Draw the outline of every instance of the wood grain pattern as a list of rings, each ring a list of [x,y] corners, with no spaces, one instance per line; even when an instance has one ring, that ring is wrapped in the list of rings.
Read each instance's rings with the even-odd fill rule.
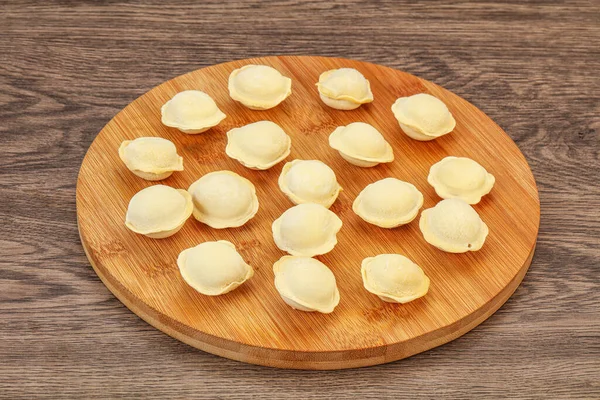
[[[539,224],[539,202],[535,182],[526,161],[514,143],[495,123],[468,102],[431,83],[399,71],[369,63],[334,58],[286,56],[241,60],[204,68],[170,80],[135,100],[104,127],[92,144],[82,163],[77,186],[77,207],[79,230],[84,248],[97,273],[115,295],[133,311],[159,329],[197,348],[234,359],[268,366],[308,369],[339,369],[378,364],[403,358],[455,339],[484,320],[507,300],[523,278],[533,255]],[[265,171],[251,171],[224,154],[227,130],[261,120],[271,120],[280,125],[292,137],[292,152],[287,159],[319,159],[331,166],[344,189],[331,209],[345,222],[334,250],[318,258],[334,271],[342,299],[334,314],[301,313],[285,305],[274,288],[272,266],[284,253],[272,242],[271,223],[293,205],[276,185],[283,163]],[[123,141],[143,136],[160,136],[175,142],[186,169],[161,182],[176,188],[186,188],[204,174],[218,170],[232,170],[254,182],[261,207],[253,219],[238,229],[216,230],[192,220],[177,234],[165,240],[154,240],[132,233],[122,224],[129,199],[141,189],[155,184],[138,178],[127,170],[115,151]],[[397,229],[382,229],[366,223],[352,212],[351,203],[365,186],[389,175],[413,183],[425,196],[424,208],[433,207],[440,199],[426,182],[430,165],[449,155],[474,158],[497,177],[494,190],[475,207],[491,231],[481,251],[458,255],[439,251],[423,240],[416,221]],[[175,262],[180,251],[209,240],[229,240],[257,272],[253,279],[227,296],[211,297],[199,295],[182,280]],[[403,306],[385,303],[363,289],[359,271],[362,259],[384,253],[402,253],[422,267],[433,282],[426,297]],[[251,111],[229,98],[227,79],[232,70],[248,64],[270,65],[293,80],[293,95],[282,104],[268,111]],[[458,123],[451,135],[426,143],[412,140],[402,132],[389,108],[400,97],[423,92],[432,94],[445,102]],[[337,127],[356,121],[368,122],[382,132],[395,151],[396,161],[368,169],[351,166],[328,145],[328,135]],[[203,135],[186,135],[161,123],[160,107],[179,91],[199,89],[209,93],[229,118]],[[343,67],[358,68],[370,82],[377,101],[350,112],[332,110],[320,101],[314,84],[323,71]]]
[[[73,0],[40,2],[34,0],[3,2],[0,8],[0,219],[0,398],[248,398],[366,398],[597,399],[600,362],[599,220],[600,196],[599,175],[600,83],[596,76],[600,66],[600,11],[594,1],[395,1],[238,1],[174,1],[102,2]],[[124,307],[99,280],[86,259],[78,237],[75,207],[75,182],[83,156],[98,132],[123,107],[161,82],[195,69],[230,60],[272,54],[313,54],[360,59],[404,70],[446,87],[481,108],[515,140],[531,166],[540,194],[542,216],[536,253],[526,278],[508,302],[484,323],[460,339],[399,362],[355,370],[311,372],[268,369],[228,360],[192,349],[149,326]]]

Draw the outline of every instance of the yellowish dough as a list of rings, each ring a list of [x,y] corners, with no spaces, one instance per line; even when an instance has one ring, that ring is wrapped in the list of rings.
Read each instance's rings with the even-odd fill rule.
[[[339,303],[340,296],[335,277],[329,268],[321,262],[312,258],[306,257],[284,256],[274,264],[273,269],[275,276],[275,286],[285,303],[298,310],[309,312],[316,311],[322,313],[331,313]]]
[[[477,212],[468,204],[463,200],[454,198],[440,201],[435,207],[424,210],[421,214],[419,225],[421,231],[426,241],[441,250],[452,253],[463,253],[469,251],[476,251],[482,248],[489,231],[487,226],[481,219]]]
[[[175,145],[169,140],[158,137],[141,137],[134,140],[123,141],[118,150],[120,159],[124,162],[128,169],[136,175],[146,180],[152,181],[156,181],[168,178],[175,171],[183,171],[183,158],[178,155]]]
[[[423,196],[419,190],[412,184],[393,178],[385,178],[369,185],[364,189],[360,193],[353,203],[353,211],[365,221],[383,228],[392,228],[409,223],[414,220],[423,204]]]
[[[316,203],[328,208],[334,203],[342,189],[337,180],[334,171],[324,163],[318,160],[297,160],[285,164],[279,177],[278,183],[280,188],[294,204],[311,203]]]
[[[212,296],[222,295],[235,289],[253,276],[254,272],[251,266],[247,264],[236,250],[234,245],[228,241],[221,240],[210,242],[205,242],[182,251],[178,256],[177,263],[180,272],[186,283],[201,294]]]
[[[129,203],[125,219],[125,225],[133,232],[157,239],[168,237],[178,232],[192,213],[193,206],[191,197],[185,190],[177,189],[163,185],[153,185],[141,190],[133,196]]]
[[[227,132],[228,142],[226,148],[226,154],[250,169],[265,170],[270,168],[284,159],[289,155],[291,147],[291,139],[280,126],[273,122],[269,121],[260,121],[237,128],[235,128]]]
[[[372,102],[374,98],[371,90],[369,81],[358,71],[352,68],[341,68],[323,72],[320,76],[317,85],[321,100],[330,107],[341,110],[350,110],[355,109],[366,103]]]
[[[430,281],[421,268],[406,257],[398,254],[381,254],[374,257],[365,258],[362,262],[361,272],[365,289],[379,297],[382,301],[393,303],[407,303],[423,296],[428,292]]]
[[[469,158],[448,156],[431,167],[428,177],[429,184],[433,186],[438,196],[445,199],[454,198],[459,198],[470,204],[475,204],[479,203],[482,197],[490,192],[494,185],[495,181],[495,177],[489,173],[477,162]]]
[[[295,206],[287,210],[276,220],[272,223],[272,230],[275,243],[282,250],[287,252],[292,255],[310,257],[327,253],[332,250],[337,243],[336,236],[342,226],[342,222],[337,215],[321,205],[313,203],[304,203]]]
[[[247,65],[239,69],[234,70],[230,75],[228,85],[230,95],[232,99],[241,103],[248,108],[256,110],[265,110],[275,107],[291,95],[291,91],[292,82],[290,78],[283,76],[277,69],[264,65]]]
[[[449,133],[454,129],[456,124],[455,120],[445,104],[440,100],[433,96],[424,93],[420,93],[412,96],[398,98],[392,107],[392,111],[399,123],[403,131],[410,137],[416,140],[423,141],[429,141]]]
[[[226,116],[217,106],[213,99],[207,94],[201,91],[195,90],[188,90],[178,93],[161,107],[162,121],[165,126],[176,128],[185,133],[190,134],[196,134],[201,133],[219,124]]]
[[[361,122],[355,122],[345,126],[341,126],[335,129],[329,137],[329,145],[334,149],[338,151],[342,158],[354,165],[361,167],[372,167],[382,163],[392,162],[394,159],[393,150],[391,146],[377,129],[371,125]]]
[[[188,189],[193,201],[193,215],[199,221],[217,229],[236,227],[242,226],[254,216],[258,210],[259,204],[254,185],[250,181],[231,171],[224,170],[209,173],[203,176],[192,184]]]

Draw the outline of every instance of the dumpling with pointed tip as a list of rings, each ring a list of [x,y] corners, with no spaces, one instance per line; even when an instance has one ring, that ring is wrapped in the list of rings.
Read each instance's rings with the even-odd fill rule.
[[[419,222],[420,229],[426,241],[441,250],[452,253],[463,253],[469,251],[476,251],[481,249],[489,232],[487,225],[483,222],[477,212],[468,204],[463,200],[454,198],[440,201],[437,205],[432,208],[423,211]]]
[[[141,137],[136,139],[123,141],[118,150],[120,159],[124,162],[128,169],[136,175],[146,180],[153,181],[163,180],[171,176],[174,171],[183,171],[183,158],[177,154],[177,150],[174,144],[169,140],[158,137]]]
[[[431,167],[428,177],[428,181],[434,188],[437,194],[443,199],[456,198],[461,199],[470,204],[475,204],[479,203],[482,197],[490,192],[494,185],[495,181],[495,177],[486,171],[485,168],[475,161],[465,157],[456,157],[450,156],[443,159]]]
[[[190,134],[196,134],[204,132],[213,127],[218,125],[226,116],[217,106],[213,99],[207,93],[196,90],[188,90],[178,93],[161,107],[162,121],[165,126],[176,128],[185,133]]]
[[[273,269],[275,276],[275,286],[285,303],[298,310],[309,312],[316,311],[322,313],[331,313],[339,303],[340,296],[335,277],[329,268],[321,262],[315,259],[307,257],[284,256],[274,264]]]
[[[423,141],[427,141],[435,139],[449,133],[455,128],[456,122],[446,105],[439,99],[431,95],[423,93],[419,93],[411,96],[398,98],[392,106],[392,111],[398,122],[402,130],[410,137],[416,140]]]
[[[280,175],[278,182],[280,188],[294,204],[311,203],[316,203],[328,208],[334,203],[342,189],[338,182],[334,171],[324,163],[318,160],[297,160],[285,164]]]
[[[226,148],[226,154],[248,168],[258,170],[265,170],[270,168],[284,159],[289,155],[291,147],[291,139],[280,126],[271,121],[259,121],[237,128],[235,128],[227,132],[227,136],[228,140]]]
[[[371,90],[369,81],[357,70],[352,68],[341,68],[323,72],[319,77],[319,81],[317,85],[321,100],[328,106],[340,110],[352,110],[357,108],[366,103],[372,102],[374,98]]]
[[[211,242],[205,242],[182,251],[178,256],[177,263],[180,273],[187,284],[200,293],[209,296],[215,296],[227,293],[237,288],[253,276],[254,272],[251,266],[247,264],[236,250],[234,245],[228,241],[220,240]]]
[[[372,167],[382,163],[388,163],[394,160],[393,150],[391,146],[377,129],[369,124],[361,122],[355,122],[345,126],[341,126],[335,129],[329,136],[329,145],[334,149],[338,151],[342,158],[354,165],[361,167]]]
[[[236,69],[230,74],[228,85],[230,96],[232,99],[241,103],[248,108],[256,110],[264,110],[272,108],[278,105],[292,94],[291,88],[292,84],[291,79],[282,75],[279,71],[272,67],[264,65],[247,65],[241,68]]]

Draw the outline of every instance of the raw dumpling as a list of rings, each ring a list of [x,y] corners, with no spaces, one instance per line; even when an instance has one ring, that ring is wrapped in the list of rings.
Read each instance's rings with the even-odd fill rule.
[[[317,85],[321,100],[330,107],[341,110],[350,110],[358,108],[362,104],[372,102],[374,98],[371,90],[369,81],[358,71],[352,68],[341,68],[323,72],[320,76]]]
[[[217,106],[213,99],[207,94],[201,91],[195,90],[188,90],[178,93],[161,107],[162,123],[167,126],[179,129],[181,131],[188,134],[196,134],[201,133],[219,124],[226,116]]]
[[[342,222],[337,215],[321,205],[313,203],[303,203],[295,206],[287,210],[276,220],[272,223],[272,229],[275,243],[282,250],[287,252],[292,255],[310,257],[327,253],[332,250],[337,243],[336,235],[342,227]]]
[[[419,190],[412,184],[393,178],[385,178],[369,185],[363,189],[353,203],[353,211],[365,221],[383,228],[392,228],[409,223],[414,220],[423,204],[423,196]]]
[[[310,312],[315,311],[323,313],[331,313],[339,303],[340,296],[335,277],[329,268],[321,262],[313,258],[305,257],[284,256],[274,264],[273,269],[275,276],[275,286],[285,303],[298,310]]]
[[[374,257],[365,258],[362,262],[361,272],[365,289],[379,297],[384,301],[394,303],[407,303],[423,296],[428,292],[430,281],[421,268],[406,257],[398,254],[381,254]]]
[[[231,98],[242,103],[246,107],[256,110],[263,110],[272,108],[276,106],[286,99],[292,93],[291,88],[292,82],[290,78],[281,75],[279,71],[269,66],[263,65],[247,65],[239,69],[234,70],[230,75],[228,85]]]
[[[335,129],[329,137],[329,145],[336,150],[338,150],[342,158],[354,165],[361,167],[371,167],[383,163],[391,162],[394,160],[393,149],[378,130],[369,124],[361,122],[355,122],[345,126],[341,126]]]
[[[291,147],[291,139],[283,130],[280,126],[273,122],[269,121],[260,121],[237,128],[235,128],[227,132],[228,142],[226,148],[226,154],[248,168],[260,170],[265,170],[270,168],[281,161],[289,155]]]
[[[440,201],[434,208],[427,209],[422,212],[419,224],[422,233],[426,241],[441,250],[452,253],[463,253],[469,251],[476,251],[481,249],[488,234],[488,227],[481,219],[478,214],[471,206],[461,199],[454,198]]]
[[[254,185],[248,180],[233,172],[224,170],[212,172],[203,176],[191,185],[188,190],[192,197],[194,209],[193,214],[197,220],[217,229],[242,226],[256,214],[259,206]]]
[[[284,192],[291,201],[296,204],[309,203],[316,203],[328,208],[334,203],[342,189],[337,180],[334,171],[324,163],[318,160],[294,160],[285,164],[283,168],[278,181],[280,189]]]
[[[399,123],[402,130],[411,138],[421,141],[428,141],[444,135],[451,132],[454,128],[456,124],[455,120],[445,104],[440,100],[433,96],[424,93],[420,93],[412,96],[398,98],[392,107],[392,111]]]
[[[428,177],[428,181],[434,188],[439,197],[446,199],[451,198],[459,198],[470,204],[475,204],[479,203],[482,197],[490,192],[495,182],[494,176],[486,171],[487,170],[475,161],[469,158],[448,156],[431,167]]]
[[[205,242],[182,251],[178,256],[177,263],[181,274],[186,283],[201,294],[215,296],[227,293],[235,289],[253,276],[254,272],[251,266],[247,264],[236,250],[234,245],[228,241],[221,240],[212,242]]]
[[[193,206],[191,196],[185,190],[177,189],[163,185],[154,185],[141,190],[132,197],[129,203],[126,215],[125,222],[126,227],[136,233],[157,239],[168,237],[178,232],[192,213]]]
[[[128,169],[136,175],[144,179],[151,181],[156,181],[168,178],[175,171],[183,171],[183,158],[178,155],[175,145],[169,140],[158,137],[141,137],[134,140],[123,141],[119,148],[119,157],[124,162]]]

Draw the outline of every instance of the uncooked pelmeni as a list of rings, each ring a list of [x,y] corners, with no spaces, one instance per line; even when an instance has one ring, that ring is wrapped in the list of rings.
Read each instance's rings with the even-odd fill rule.
[[[231,171],[224,170],[209,173],[203,176],[192,184],[187,191],[192,195],[193,205],[193,215],[197,220],[217,229],[236,227],[242,226],[254,216],[258,210],[259,205],[254,185],[250,181]]]
[[[283,76],[277,69],[264,65],[247,65],[241,68],[236,69],[230,74],[228,85],[230,97],[251,109],[260,110],[270,109],[276,106],[286,99],[292,92],[291,88],[292,82],[290,78]]]
[[[278,183],[280,188],[294,204],[311,203],[316,203],[328,208],[334,203],[342,189],[337,180],[334,171],[324,163],[318,160],[297,160],[285,164],[279,177]]]
[[[128,206],[125,219],[125,225],[133,232],[157,239],[168,237],[178,232],[192,213],[193,206],[191,197],[185,190],[177,189],[163,185],[153,185],[141,190],[132,197]]]
[[[410,137],[416,140],[423,141],[429,141],[449,133],[454,129],[456,124],[455,120],[445,104],[437,98],[428,94],[422,93],[411,96],[398,98],[392,106],[392,111],[400,125],[401,129]]]
[[[196,90],[186,90],[177,94],[162,106],[161,110],[162,118],[162,123],[167,126],[179,129],[181,131],[188,134],[196,134],[201,133],[219,124],[226,116],[217,106],[213,99],[209,95],[204,92]]]
[[[342,157],[351,164],[361,167],[372,167],[381,163],[388,163],[394,160],[393,150],[391,146],[377,129],[371,125],[361,122],[355,122],[345,126],[341,126],[335,129],[329,136],[329,144],[333,149],[337,150]]]
[[[177,263],[180,272],[186,283],[201,294],[212,296],[222,295],[235,289],[253,276],[254,272],[251,266],[247,264],[236,250],[234,245],[228,241],[221,240],[210,242],[205,242],[182,251],[178,256]]]
[[[237,128],[235,128],[227,132],[228,142],[226,148],[226,154],[250,169],[265,170],[270,168],[284,159],[289,155],[291,147],[291,139],[280,126],[271,121],[259,121]]]
[[[294,256],[303,256],[310,257],[327,253],[332,250],[337,243],[336,236],[342,226],[342,222],[337,215],[321,205],[313,203],[303,203],[295,206],[287,210],[276,220],[272,223],[272,230],[275,243],[281,250],[285,251]]]
[[[322,313],[331,313],[339,303],[340,296],[335,277],[329,268],[321,262],[312,258],[306,257],[284,256],[274,264],[273,269],[275,276],[275,286],[285,303],[298,310],[310,312],[315,311]]]
[[[330,107],[341,110],[350,110],[355,109],[366,103],[372,102],[374,98],[371,90],[369,81],[358,71],[352,68],[341,68],[323,72],[319,77],[319,81],[317,85],[321,100]]]
[[[481,219],[477,212],[468,204],[463,200],[455,198],[440,201],[437,205],[432,208],[424,210],[421,214],[419,225],[421,231],[426,241],[441,250],[452,253],[463,253],[469,251],[476,251],[482,248],[489,231],[487,226]]]
[[[141,137],[136,139],[123,141],[120,146],[118,151],[120,159],[124,162],[128,169],[136,175],[146,180],[152,181],[156,181],[168,178],[175,171],[183,171],[183,158],[177,154],[177,150],[174,144],[169,140],[158,137]]]
[[[383,228],[392,228],[409,223],[414,220],[423,204],[423,195],[414,185],[394,178],[385,178],[369,185],[362,190],[353,203],[353,211],[365,221]]]
[[[384,301],[394,303],[407,303],[423,296],[428,292],[430,281],[421,268],[406,257],[398,254],[381,254],[374,257],[365,258],[362,262],[361,270],[364,288],[374,294]]]
[[[485,168],[475,161],[469,158],[448,156],[431,167],[428,177],[429,184],[433,186],[438,196],[445,199],[454,198],[459,198],[470,204],[475,204],[479,203],[482,197],[490,192],[495,182],[495,177],[491,174],[487,172]]]

